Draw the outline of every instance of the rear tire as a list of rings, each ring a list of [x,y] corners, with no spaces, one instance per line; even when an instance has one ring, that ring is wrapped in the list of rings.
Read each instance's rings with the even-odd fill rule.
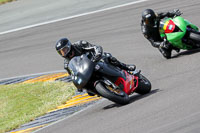
[[[200,48],[200,32],[196,31],[191,31],[189,35],[189,37],[193,42],[194,40],[194,46],[198,48]]]
[[[151,84],[149,80],[144,76],[141,74],[140,73],[139,80],[138,87],[135,92],[142,95],[149,93],[151,90]]]
[[[99,94],[103,97],[109,99],[109,100],[122,105],[128,104],[130,100],[129,96],[123,91],[121,91],[123,95],[121,96],[122,95],[118,95],[107,88],[107,87],[104,83],[100,82],[96,84],[96,89]]]
[[[200,32],[195,31],[191,31],[189,37],[191,39],[198,43],[200,43]]]

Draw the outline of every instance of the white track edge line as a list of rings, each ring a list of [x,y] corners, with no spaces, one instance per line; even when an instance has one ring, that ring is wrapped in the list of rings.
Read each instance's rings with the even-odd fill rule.
[[[14,29],[2,32],[0,32],[0,36],[1,35],[14,32],[27,29],[35,27],[44,25],[53,23],[65,20],[76,18],[82,16],[88,15],[96,13],[110,10],[118,8],[127,6],[143,2],[147,1],[149,0],[140,0],[136,1],[120,5],[111,7],[109,8],[102,9],[98,10],[85,13],[80,14],[67,17],[54,20],[40,23],[27,26],[26,26],[19,28]]]

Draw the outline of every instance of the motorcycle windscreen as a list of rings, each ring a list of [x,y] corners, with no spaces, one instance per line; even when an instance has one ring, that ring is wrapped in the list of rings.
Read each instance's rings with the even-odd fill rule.
[[[68,67],[71,73],[72,80],[75,86],[80,89],[85,87],[84,86],[88,83],[88,82],[90,79],[94,69],[94,63],[90,60],[88,59],[86,55],[81,55],[83,56],[77,56],[71,59],[69,63]]]

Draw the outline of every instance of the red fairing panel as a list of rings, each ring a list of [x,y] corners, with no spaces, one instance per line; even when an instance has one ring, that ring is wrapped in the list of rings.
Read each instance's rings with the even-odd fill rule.
[[[126,76],[126,80],[125,80],[121,77],[119,77],[115,83],[116,85],[121,87],[123,84],[123,90],[126,94],[130,95],[134,90],[135,92],[135,90],[138,86],[138,77],[137,77],[133,75],[131,75],[125,71],[124,71]],[[137,82],[134,82],[135,81]]]

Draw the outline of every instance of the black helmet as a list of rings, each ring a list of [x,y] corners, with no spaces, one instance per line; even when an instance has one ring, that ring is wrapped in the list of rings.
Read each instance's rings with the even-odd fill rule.
[[[61,56],[66,58],[69,53],[71,49],[71,45],[72,45],[70,41],[66,38],[61,38],[63,39],[58,40],[55,47],[56,47],[57,52],[61,55]]]
[[[143,11],[142,15],[142,19],[145,24],[149,26],[154,26],[155,22],[156,16],[155,12],[151,9],[147,9]]]

